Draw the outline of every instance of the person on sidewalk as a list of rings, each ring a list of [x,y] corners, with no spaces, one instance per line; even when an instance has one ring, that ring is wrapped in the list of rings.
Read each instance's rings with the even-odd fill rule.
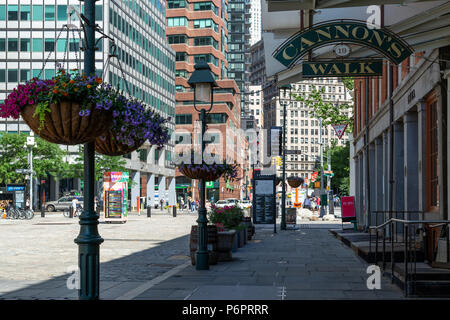
[[[303,208],[305,208],[311,210],[311,199],[310,201],[309,197],[306,197],[303,204]]]

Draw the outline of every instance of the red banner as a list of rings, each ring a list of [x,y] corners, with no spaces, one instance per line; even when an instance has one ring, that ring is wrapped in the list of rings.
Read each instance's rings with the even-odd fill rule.
[[[346,197],[341,197],[342,214],[342,218],[346,218],[355,217],[355,203],[354,196],[344,196]]]

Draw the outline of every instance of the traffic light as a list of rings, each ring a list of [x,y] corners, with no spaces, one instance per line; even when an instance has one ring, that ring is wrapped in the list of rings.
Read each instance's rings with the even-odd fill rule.
[[[280,155],[278,158],[278,166],[281,166],[282,164],[282,158]]]

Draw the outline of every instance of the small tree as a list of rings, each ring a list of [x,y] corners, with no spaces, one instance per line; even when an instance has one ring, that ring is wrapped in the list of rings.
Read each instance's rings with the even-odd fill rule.
[[[309,110],[310,115],[322,120],[322,125],[326,126],[334,124],[348,124],[348,129],[351,133],[353,130],[353,115],[349,117],[346,111],[352,107],[345,103],[338,104],[340,103],[325,102],[322,96],[325,92],[325,88],[323,86],[321,89],[317,90],[314,88],[309,94],[304,92],[292,93],[292,96],[298,101],[304,102],[306,106]]]
[[[0,138],[0,183],[4,184],[13,183],[25,183],[25,175],[15,172],[16,169],[23,169],[28,168],[28,148],[24,146],[28,135],[24,133],[5,133]],[[57,145],[48,142],[36,136],[36,147],[33,148],[33,169],[36,178],[42,178],[50,174],[56,177],[62,177],[67,169],[67,164],[63,161],[66,152]]]

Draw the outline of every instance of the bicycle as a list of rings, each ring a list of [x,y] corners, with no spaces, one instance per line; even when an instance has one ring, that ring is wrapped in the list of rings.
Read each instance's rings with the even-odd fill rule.
[[[81,205],[77,205],[77,208],[73,217],[75,217],[79,215],[81,215],[83,209]],[[70,213],[72,209],[72,207],[68,208],[70,209],[65,209],[63,213],[64,217],[68,218],[70,217]]]
[[[33,211],[27,208],[27,209],[16,208],[15,206],[10,206],[7,211],[7,215],[6,218],[9,219],[24,219],[31,220],[34,216],[34,215]]]

